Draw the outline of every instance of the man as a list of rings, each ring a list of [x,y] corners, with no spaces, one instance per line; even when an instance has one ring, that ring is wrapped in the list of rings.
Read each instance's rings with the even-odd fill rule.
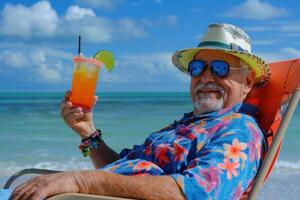
[[[159,131],[150,134],[142,145],[135,145],[133,149],[123,149],[119,155],[108,147],[101,138],[101,131],[96,130],[92,116],[92,112],[83,112],[81,107],[73,107],[69,100],[70,92],[66,93],[65,99],[61,105],[61,115],[67,125],[82,137],[81,149],[84,155],[89,155],[95,166],[96,170],[64,172],[50,175],[36,177],[16,188],[11,199],[40,199],[44,197],[67,192],[85,193],[141,199],[239,199],[254,179],[261,162],[263,135],[255,121],[251,116],[242,112],[246,105],[242,103],[252,87],[261,87],[267,82],[269,74],[269,68],[261,59],[251,54],[251,47],[250,40],[247,34],[237,27],[227,24],[211,24],[203,39],[197,48],[187,49],[176,52],[173,56],[173,62],[176,67],[191,76],[190,93],[194,107],[194,111],[185,115],[182,119]],[[247,112],[251,112],[248,107]]]

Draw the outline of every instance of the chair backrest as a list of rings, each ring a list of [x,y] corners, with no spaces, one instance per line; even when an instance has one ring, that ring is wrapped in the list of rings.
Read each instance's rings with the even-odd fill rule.
[[[272,143],[272,141],[277,132],[279,126],[282,119],[282,114],[283,114],[288,103],[289,98],[300,83],[300,59],[295,59],[291,60],[270,63],[271,73],[271,77],[267,85],[260,89],[253,89],[245,101],[250,104],[255,105],[258,109],[257,118],[260,126],[266,133],[267,144],[269,148]],[[280,150],[280,148],[278,148],[276,156],[274,159],[270,169],[265,180],[266,180],[273,167],[274,164]]]
[[[256,116],[260,127],[265,133],[268,149],[271,145],[273,140],[277,133],[277,131],[282,120],[283,113],[284,113],[289,101],[289,99],[296,88],[300,88],[300,59],[292,59],[294,60],[289,60],[270,63],[271,73],[271,77],[268,83],[264,88],[258,89],[254,88],[250,93],[246,99],[246,103],[254,105],[258,108],[258,112]],[[264,179],[266,181],[273,168],[280,151],[281,144],[277,149],[271,165]],[[253,185],[252,183],[251,185],[244,194],[244,199],[246,199]],[[264,156],[269,152],[267,151]]]

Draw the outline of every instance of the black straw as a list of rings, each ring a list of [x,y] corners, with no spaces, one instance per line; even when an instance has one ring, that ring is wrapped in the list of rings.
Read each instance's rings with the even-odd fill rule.
[[[78,40],[78,56],[80,56],[81,52],[81,35],[79,35]]]

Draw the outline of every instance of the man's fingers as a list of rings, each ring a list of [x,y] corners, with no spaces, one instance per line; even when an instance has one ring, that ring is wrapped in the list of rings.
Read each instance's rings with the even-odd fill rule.
[[[83,117],[84,113],[82,112],[74,112],[76,113],[71,113],[64,118],[65,122],[69,124],[76,122],[76,120],[77,120]]]
[[[63,112],[65,108],[71,108],[73,106],[72,102],[71,102],[67,100],[63,100],[61,103],[61,112]]]
[[[99,98],[98,96],[94,96],[94,100],[93,105],[94,107],[97,103]]]
[[[28,184],[27,182],[24,183],[15,188],[11,196],[10,200],[14,200],[21,199],[20,196],[21,198],[24,194],[24,187],[25,189]]]
[[[65,93],[64,98],[65,100],[69,100],[71,93],[71,91],[69,90]]]
[[[73,113],[81,112],[84,110],[80,107],[74,107],[72,108],[67,108],[63,109],[62,113],[61,114],[62,118],[64,118],[64,119],[69,115]]]
[[[28,181],[27,181],[20,185],[14,190],[12,195],[10,199],[11,200],[23,200],[30,199],[29,197],[31,196],[35,189],[36,190],[38,187],[36,181],[38,180],[40,180],[36,177],[32,179]]]
[[[32,194],[38,189],[38,186],[37,185],[33,185],[33,186],[25,188],[22,190],[24,191],[22,195],[19,199],[25,200],[30,199],[32,199],[29,197],[33,195]]]
[[[63,99],[60,106],[61,108],[61,113],[63,111],[65,107],[70,108],[72,107],[72,104],[69,100],[70,94],[71,96],[71,91],[67,91],[64,96],[64,101]]]

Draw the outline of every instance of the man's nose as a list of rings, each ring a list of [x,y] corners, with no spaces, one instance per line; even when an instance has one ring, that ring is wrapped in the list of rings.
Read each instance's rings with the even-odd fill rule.
[[[211,72],[210,66],[209,68],[208,66],[202,74],[201,73],[200,79],[202,83],[206,83],[213,82],[215,81],[215,77]]]

